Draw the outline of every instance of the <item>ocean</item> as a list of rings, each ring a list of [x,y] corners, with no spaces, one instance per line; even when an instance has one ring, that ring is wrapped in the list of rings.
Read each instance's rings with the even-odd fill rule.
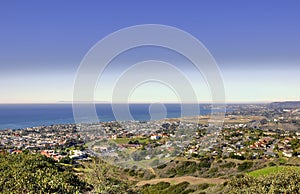
[[[62,124],[75,123],[73,116],[72,104],[0,104],[0,129],[20,129],[28,127],[41,126],[46,126],[56,124]],[[150,104],[129,104],[130,112],[134,120],[143,121],[153,120],[153,116],[149,110]],[[115,121],[116,119],[113,113],[111,104],[96,104],[96,108],[97,114],[99,121],[103,122],[108,121]],[[182,116],[193,116],[196,114],[194,112],[190,114],[188,113],[184,115],[181,114],[181,104],[165,104],[165,118],[178,118]],[[198,104],[194,106],[199,106],[199,113],[196,115],[201,115],[210,114],[211,111],[208,105],[198,105]]]

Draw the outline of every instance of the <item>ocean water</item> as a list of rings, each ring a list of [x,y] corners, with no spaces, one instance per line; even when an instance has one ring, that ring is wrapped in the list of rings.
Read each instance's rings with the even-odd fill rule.
[[[0,129],[22,129],[22,128],[47,125],[60,124],[74,123],[72,104],[0,104]],[[155,119],[155,110],[160,110],[159,107],[151,112],[151,104],[129,104],[129,109],[132,116],[135,120],[143,121],[147,121],[151,119]],[[180,104],[164,104],[163,115],[158,111],[157,115],[157,119],[160,119],[160,117],[167,118],[178,118],[182,116],[193,116],[196,112],[185,112],[185,115],[182,115],[181,106]],[[97,114],[99,121],[112,121],[116,120],[112,108],[111,104],[96,104],[96,108]],[[194,106],[199,106],[199,111],[196,115],[201,115],[210,114],[211,111],[208,105],[191,105]]]

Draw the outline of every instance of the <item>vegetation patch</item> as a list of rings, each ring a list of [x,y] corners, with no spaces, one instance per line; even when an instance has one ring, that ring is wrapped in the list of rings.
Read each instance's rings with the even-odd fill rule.
[[[170,183],[165,182],[161,182],[154,185],[151,185],[147,184],[143,186],[141,192],[145,194],[168,194],[172,193],[181,194],[186,194],[194,192],[196,190],[191,189],[187,189],[189,185],[189,183],[187,182],[183,182],[175,185],[171,185]]]
[[[236,164],[233,162],[230,162],[220,165],[221,168],[232,168],[236,167]]]
[[[81,193],[85,191],[92,189],[86,182],[80,180],[76,175],[72,173],[71,169],[65,166],[61,166],[52,159],[38,154],[28,154],[20,153],[22,154],[8,155],[0,155],[0,189],[1,193],[68,193]]]
[[[272,167],[267,167],[262,169],[256,170],[248,173],[249,176],[256,177],[265,176],[271,174],[277,173],[282,171],[291,170],[297,171],[300,172],[300,168],[295,166],[270,166]]]
[[[148,144],[149,142],[149,138],[145,138],[144,137],[140,138],[117,138],[113,140],[111,141],[113,141],[117,144]]]
[[[251,162],[244,162],[240,164],[239,163],[238,170],[240,171],[244,171],[249,169],[253,166],[253,162],[249,161]]]
[[[298,170],[296,171],[292,169],[284,169],[277,173],[271,173],[267,175],[263,176],[254,177],[248,175],[242,178],[236,178],[228,182],[228,183],[223,193],[234,193],[232,194],[245,193],[257,194],[266,193],[299,193],[300,189],[300,184],[299,186],[300,178],[300,174]]]

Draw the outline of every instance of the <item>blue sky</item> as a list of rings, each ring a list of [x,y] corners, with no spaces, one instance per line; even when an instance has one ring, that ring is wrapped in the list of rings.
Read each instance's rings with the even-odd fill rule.
[[[129,26],[141,24],[161,24],[173,26],[188,32],[201,41],[213,55],[221,70],[228,102],[260,102],[288,100],[300,100],[300,92],[298,84],[300,82],[300,1],[295,1],[178,1],[70,1],[4,1],[0,1],[0,103],[20,103],[68,101],[72,100],[73,84],[78,66],[84,56],[92,46],[104,37],[115,31]],[[140,88],[132,97],[132,101],[140,101],[147,100],[145,96],[153,98],[157,93],[146,93],[151,89],[151,85],[144,88]],[[100,87],[96,93],[96,100],[109,100],[109,88],[104,89]],[[204,88],[200,88],[197,92],[201,101],[209,101],[209,92]],[[171,92],[163,95],[166,101],[174,101]],[[159,92],[167,88],[155,86]]]

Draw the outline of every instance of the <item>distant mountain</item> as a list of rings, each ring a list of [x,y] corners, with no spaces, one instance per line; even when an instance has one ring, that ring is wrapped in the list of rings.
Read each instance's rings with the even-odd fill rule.
[[[269,104],[271,105],[268,105],[272,108],[300,108],[300,101],[287,101],[283,102],[275,102]]]

